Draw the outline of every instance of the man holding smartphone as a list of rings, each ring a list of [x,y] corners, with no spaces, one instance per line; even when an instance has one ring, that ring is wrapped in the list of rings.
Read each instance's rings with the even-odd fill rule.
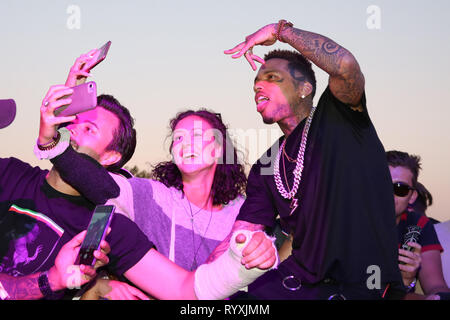
[[[0,223],[0,269],[2,273],[15,277],[28,275],[48,270],[53,266],[56,257],[62,246],[87,227],[93,212],[95,205],[83,196],[74,188],[66,183],[55,168],[48,171],[30,165],[14,158],[1,158],[0,163]],[[41,107],[41,132],[49,133],[51,142],[42,141],[41,149],[51,148],[55,143],[53,131],[45,126],[51,121],[54,128],[61,123],[72,120],[65,129],[71,137],[70,144],[82,154],[89,154],[97,161],[95,165],[120,166],[130,158],[134,150],[135,134],[129,112],[111,96],[99,96],[98,103],[99,107],[70,118],[49,116],[48,110],[57,106],[57,97],[68,93],[69,89],[63,86],[53,86],[46,97],[50,103]],[[111,245],[110,267],[116,274],[122,274],[136,264],[153,246],[141,232],[134,223],[121,215],[116,215],[111,224],[111,232],[106,239]],[[77,168],[69,164],[75,174]],[[128,137],[128,140],[122,141],[121,137]]]

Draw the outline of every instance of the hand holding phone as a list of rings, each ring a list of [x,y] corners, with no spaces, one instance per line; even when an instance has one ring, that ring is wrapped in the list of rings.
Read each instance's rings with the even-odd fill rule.
[[[100,48],[91,50],[87,53],[83,54],[77,58],[70,70],[66,81],[65,86],[69,87],[73,87],[83,83],[87,80],[85,79],[90,76],[90,70],[93,68],[106,58],[109,48],[111,44],[111,41],[109,41]]]
[[[72,101],[70,104],[61,106],[54,111],[54,116],[69,116],[95,108],[97,104],[97,88],[95,82],[91,81],[91,82],[86,83],[76,86],[72,88],[73,92],[70,98]],[[65,99],[70,96],[65,96],[60,99]]]
[[[103,45],[95,54],[92,59],[86,62],[83,68],[87,73],[105,59],[111,45],[111,41],[109,41]]]
[[[81,264],[91,266],[95,265],[95,258],[93,254],[95,250],[99,250],[101,241],[105,238],[107,231],[112,219],[114,213],[115,207],[114,205],[98,205],[95,209],[88,227],[86,235],[81,246],[76,264]]]

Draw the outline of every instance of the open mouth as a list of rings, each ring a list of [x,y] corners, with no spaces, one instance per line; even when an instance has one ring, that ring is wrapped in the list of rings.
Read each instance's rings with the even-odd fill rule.
[[[263,95],[258,95],[255,97],[255,101],[257,105],[257,110],[258,112],[262,111],[262,110],[267,102],[270,100],[269,98]]]

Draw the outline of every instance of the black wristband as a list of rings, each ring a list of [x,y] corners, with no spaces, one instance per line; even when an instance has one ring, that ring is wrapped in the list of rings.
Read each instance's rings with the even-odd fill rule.
[[[59,299],[61,296],[62,291],[52,291],[48,279],[48,271],[44,271],[46,272],[41,272],[38,278],[38,285],[40,290],[44,297],[44,298],[51,299]]]

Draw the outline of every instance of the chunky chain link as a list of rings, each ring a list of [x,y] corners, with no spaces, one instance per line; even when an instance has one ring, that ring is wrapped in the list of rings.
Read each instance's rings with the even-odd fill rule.
[[[280,194],[286,199],[293,199],[297,192],[301,179],[304,166],[304,156],[306,148],[308,134],[310,126],[312,122],[313,117],[316,107],[312,107],[304,128],[303,129],[301,141],[299,151],[297,157],[297,163],[295,168],[293,172],[294,176],[294,182],[292,190],[289,192],[286,190],[282,182],[279,168],[281,156],[286,144],[286,140],[285,138],[278,152],[277,156],[275,160],[274,169],[274,177],[275,183]]]

